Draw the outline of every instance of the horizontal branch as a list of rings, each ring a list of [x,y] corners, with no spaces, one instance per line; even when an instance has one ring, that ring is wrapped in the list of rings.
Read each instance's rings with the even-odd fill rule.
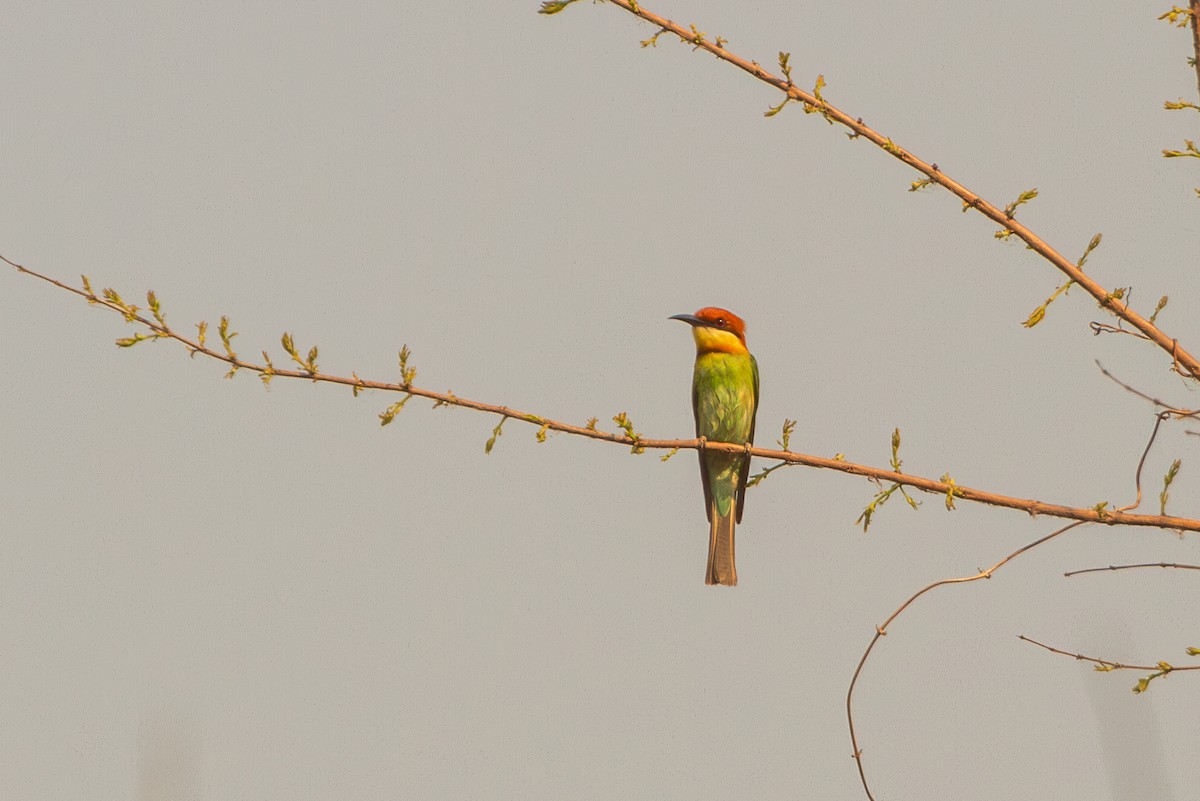
[[[1064,577],[1069,577],[1082,574],[1102,572],[1107,572],[1141,568],[1171,568],[1187,570],[1200,570],[1200,565],[1195,565],[1161,562],[1155,563],[1146,563],[1119,565],[1113,565],[1105,567],[1090,568],[1077,570],[1064,573]]]
[[[1119,294],[1106,289],[1085,273],[1079,265],[1066,258],[1013,216],[1016,205],[1002,208],[990,203],[941,171],[937,164],[924,161],[852,116],[832,105],[815,91],[811,93],[799,89],[789,77],[783,78],[773,75],[756,62],[731,53],[722,37],[710,40],[693,26],[685,27],[649,11],[637,0],[608,0],[613,4],[677,37],[683,42],[741,69],[755,78],[783,92],[786,97],[822,114],[831,123],[836,122],[853,132],[853,138],[864,138],[960,198],[967,207],[973,208],[1015,235],[1091,295],[1101,306],[1127,322],[1171,356],[1176,369],[1184,375],[1200,380],[1200,361],[1150,321],[1129,307]]]
[[[20,265],[0,255],[0,259],[22,273],[42,280],[120,314],[129,322],[139,324],[153,332],[147,339],[169,338],[180,342],[194,354],[199,353],[239,369],[256,373],[265,378],[292,378],[351,387],[356,392],[367,389],[401,393],[433,400],[437,406],[456,406],[526,422],[541,428],[628,446],[640,452],[646,449],[706,449],[749,454],[783,463],[832,470],[909,487],[929,493],[993,506],[1017,509],[1028,513],[1092,523],[1162,528],[1183,531],[1200,531],[1200,520],[1164,515],[1147,515],[1106,508],[1104,504],[1082,508],[1008,496],[964,486],[952,481],[935,480],[836,459],[793,452],[694,439],[651,439],[632,432],[632,426],[624,434],[599,431],[594,425],[578,426],[511,408],[460,397],[450,392],[439,392],[419,387],[408,382],[392,383],[328,374],[315,369],[315,355],[304,370],[289,370],[247,361],[238,356],[226,341],[224,352],[209,347],[201,340],[180,335],[159,319],[150,319],[139,313],[139,308],[107,296],[110,290],[98,296],[86,283],[84,290],[74,287]],[[285,336],[285,346],[290,344],[290,337]]]

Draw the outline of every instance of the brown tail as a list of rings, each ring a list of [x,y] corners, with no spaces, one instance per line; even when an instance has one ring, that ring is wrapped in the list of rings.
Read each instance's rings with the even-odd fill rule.
[[[735,549],[734,534],[737,509],[736,499],[731,502],[729,513],[725,516],[720,516],[714,506],[711,517],[710,545],[706,578],[706,584],[733,586],[737,584],[735,561]]]

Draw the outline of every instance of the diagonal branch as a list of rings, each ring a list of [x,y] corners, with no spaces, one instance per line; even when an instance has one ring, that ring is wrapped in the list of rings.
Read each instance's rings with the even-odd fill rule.
[[[1190,665],[1178,666],[1161,663],[1154,665],[1141,665],[1116,662],[1070,652],[1053,647],[1023,635],[1018,635],[1018,639],[1044,649],[1053,653],[1096,664],[1101,670],[1123,670],[1156,671],[1163,670],[1166,666],[1166,672],[1200,670],[1200,665]]]
[[[622,433],[601,432],[593,424],[579,426],[507,407],[460,397],[451,392],[439,392],[415,386],[407,380],[399,383],[365,380],[354,374],[349,377],[325,373],[316,369],[314,357],[311,369],[288,370],[245,360],[228,348],[223,352],[207,346],[203,341],[182,335],[157,319],[150,319],[139,313],[137,307],[117,302],[96,294],[89,287],[77,288],[18,264],[0,255],[0,259],[22,273],[39,279],[122,315],[128,322],[140,325],[153,332],[146,339],[172,339],[184,345],[193,355],[198,353],[230,365],[232,369],[253,372],[264,378],[291,378],[350,387],[356,392],[367,389],[401,393],[433,400],[436,406],[455,406],[523,421],[550,430],[628,446],[639,452],[649,449],[707,449],[751,455],[784,463],[838,471],[879,481],[899,484],[936,495],[1024,511],[1031,515],[1042,515],[1086,522],[1200,532],[1200,519],[1161,515],[1131,514],[1128,507],[1109,509],[1105,503],[1092,507],[1076,507],[1008,496],[964,486],[952,481],[935,480],[833,458],[827,458],[800,453],[693,439],[649,439],[633,432],[631,426]]]
[[[787,98],[819,112],[828,120],[839,124],[852,131],[853,137],[866,139],[897,159],[923,174],[930,181],[943,187],[961,199],[966,206],[975,209],[1025,242],[1028,247],[1050,262],[1093,297],[1101,306],[1127,322],[1170,355],[1182,374],[1200,380],[1200,361],[1149,320],[1133,310],[1115,293],[1106,289],[1085,273],[1076,263],[1069,260],[1013,217],[1012,207],[1005,209],[990,203],[941,171],[937,165],[924,161],[856,118],[832,105],[817,94],[801,90],[789,79],[773,75],[756,62],[731,53],[721,38],[710,41],[693,26],[687,28],[649,11],[636,0],[608,0],[614,5],[647,21],[696,49],[703,50],[783,92]],[[1200,0],[1191,0],[1194,9]]]

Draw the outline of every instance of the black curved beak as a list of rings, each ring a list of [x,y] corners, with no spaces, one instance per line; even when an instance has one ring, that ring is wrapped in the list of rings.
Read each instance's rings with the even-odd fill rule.
[[[695,315],[693,314],[678,314],[670,317],[668,319],[681,321],[687,323],[692,326],[703,326],[707,324]]]

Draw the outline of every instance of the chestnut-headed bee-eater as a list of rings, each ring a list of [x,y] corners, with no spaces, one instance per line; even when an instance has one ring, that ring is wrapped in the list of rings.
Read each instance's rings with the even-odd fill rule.
[[[697,352],[693,375],[692,398],[697,438],[749,446],[753,441],[759,394],[759,377],[757,363],[746,347],[744,320],[725,309],[707,306],[692,314],[681,314],[670,317],[691,324]],[[733,453],[700,448],[699,459],[707,513],[711,528],[706,584],[734,586],[736,582],[734,525],[741,522],[750,458],[749,453]]]

